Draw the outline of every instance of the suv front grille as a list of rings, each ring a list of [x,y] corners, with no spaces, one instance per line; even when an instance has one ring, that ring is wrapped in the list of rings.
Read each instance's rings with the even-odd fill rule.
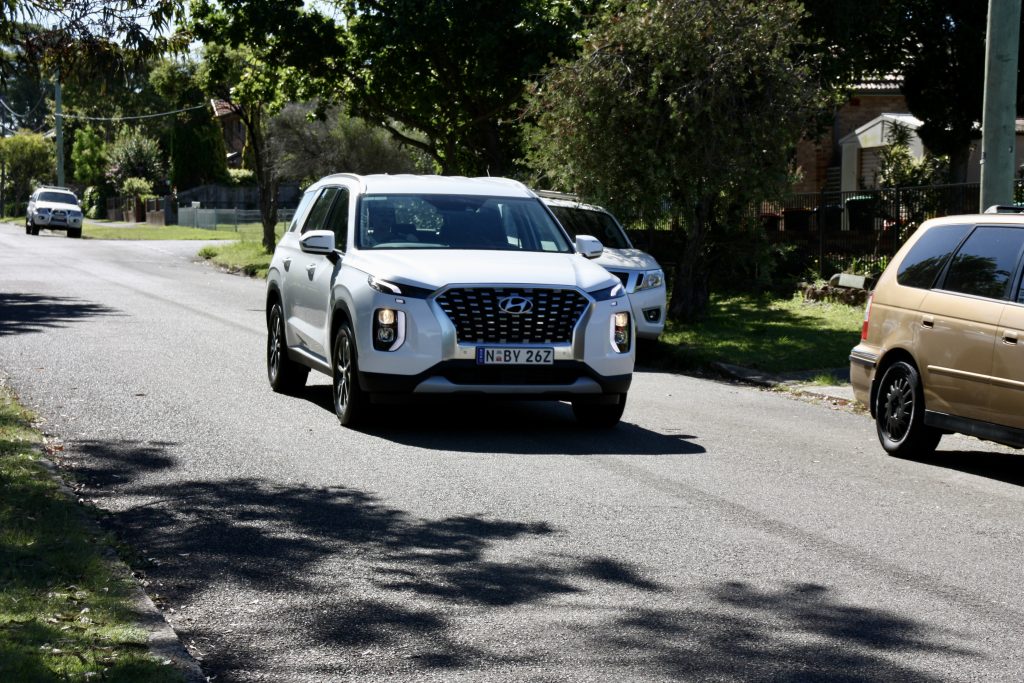
[[[571,343],[573,330],[589,302],[579,291],[572,289],[517,288],[513,287],[488,287],[484,288],[452,288],[439,295],[436,300],[455,326],[458,342],[481,343],[536,344],[541,343]],[[530,310],[517,314],[502,311],[498,303],[507,297],[517,297],[531,302]]]

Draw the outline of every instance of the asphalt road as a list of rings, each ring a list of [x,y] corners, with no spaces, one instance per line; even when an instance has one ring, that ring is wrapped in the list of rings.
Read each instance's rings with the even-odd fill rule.
[[[136,549],[152,596],[191,652],[216,681],[1014,681],[1024,680],[1024,533],[1024,454],[963,437],[948,437],[929,463],[885,457],[866,416],[756,388],[655,372],[637,372],[622,425],[608,434],[579,430],[567,406],[556,404],[435,404],[381,408],[376,422],[360,432],[340,428],[331,410],[327,377],[314,377],[304,395],[289,398],[271,393],[264,371],[263,284],[192,262],[198,244],[73,240],[0,225],[0,371],[64,447],[54,455],[89,486],[80,493],[111,513],[109,521]]]

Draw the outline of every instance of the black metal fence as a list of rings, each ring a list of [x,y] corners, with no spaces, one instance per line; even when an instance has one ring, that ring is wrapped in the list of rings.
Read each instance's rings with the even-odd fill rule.
[[[780,201],[766,202],[751,209],[752,218],[759,223],[768,242],[789,252],[788,261],[802,263],[802,270],[826,279],[837,272],[854,271],[863,273],[880,272],[904,242],[922,222],[932,217],[979,212],[980,188],[979,184],[951,184],[920,187],[885,188],[873,190],[792,194]],[[629,234],[635,245],[650,252],[661,261],[671,261],[673,237],[664,224],[650,225],[641,220],[631,220]],[[1024,199],[1024,190],[1018,182],[1017,199]]]
[[[815,270],[821,278],[846,270],[869,272],[882,270],[890,258],[921,223],[930,218],[952,214],[979,213],[980,187],[976,184],[956,184],[920,187],[888,188],[850,192],[833,192],[794,194],[779,202],[766,202],[761,206],[758,217],[769,241],[775,244],[788,244],[801,251],[809,261],[807,270]]]

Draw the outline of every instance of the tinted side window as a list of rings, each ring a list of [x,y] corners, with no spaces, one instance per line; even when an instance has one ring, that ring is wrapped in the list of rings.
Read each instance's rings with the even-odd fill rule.
[[[333,231],[335,235],[335,248],[341,251],[345,251],[347,247],[349,209],[349,192],[347,188],[338,188],[337,196],[332,209],[325,225],[325,228]]]
[[[290,224],[288,230],[292,231],[296,229],[304,217],[309,206],[316,194],[313,192],[306,191],[303,195],[294,213]]]
[[[1009,227],[982,226],[977,228],[968,238],[952,260],[943,286],[946,290],[996,299],[1005,298],[1012,277],[1016,269],[1024,244],[1024,229]]]
[[[574,237],[583,234],[591,235],[599,239],[605,247],[627,249],[631,247],[627,238],[615,221],[609,214],[582,208],[557,206],[550,206],[550,208],[564,228]]]
[[[897,282],[905,286],[929,289],[933,287],[935,281],[951,254],[972,226],[966,225],[949,225],[931,228],[915,243],[901,263],[897,275]]]
[[[333,187],[328,187],[321,191],[320,195],[316,199],[302,228],[302,233],[312,230],[324,230],[331,228],[326,224],[330,213],[331,206],[335,197],[339,192],[341,188]]]

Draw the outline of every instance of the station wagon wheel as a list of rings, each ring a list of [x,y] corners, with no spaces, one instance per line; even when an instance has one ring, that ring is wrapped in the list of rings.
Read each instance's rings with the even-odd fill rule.
[[[341,425],[352,425],[360,420],[365,412],[366,396],[358,385],[358,370],[355,338],[350,326],[346,322],[341,324],[336,334],[332,350],[333,362],[333,393],[335,410]]]
[[[283,310],[279,303],[275,303],[272,308],[268,319],[267,362],[268,378],[273,391],[281,393],[293,393],[305,386],[308,375],[310,369],[293,361],[288,357],[285,334]]]
[[[934,451],[941,437],[941,432],[924,424],[924,404],[922,383],[917,369],[909,363],[901,361],[890,366],[883,376],[878,392],[875,406],[876,426],[880,443],[888,453],[898,456],[928,455]]]

